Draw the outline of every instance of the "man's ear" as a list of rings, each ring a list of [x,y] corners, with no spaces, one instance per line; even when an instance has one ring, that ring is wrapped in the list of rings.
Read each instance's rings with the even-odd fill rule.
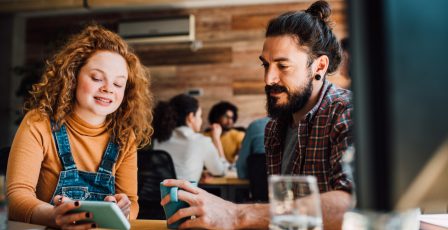
[[[322,76],[325,76],[326,73],[329,65],[329,59],[327,55],[322,55],[320,56],[314,60],[313,67],[315,75],[318,74]]]

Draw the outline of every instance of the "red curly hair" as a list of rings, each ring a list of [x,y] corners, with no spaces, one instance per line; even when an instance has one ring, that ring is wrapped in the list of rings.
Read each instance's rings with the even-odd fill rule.
[[[65,118],[72,113],[76,99],[77,77],[81,69],[87,62],[90,57],[97,51],[110,51],[119,54],[125,59],[128,69],[128,79],[125,90],[125,94],[121,105],[116,111],[108,115],[106,119],[107,124],[112,136],[119,145],[123,147],[131,135],[135,135],[136,143],[138,147],[142,147],[149,143],[153,130],[151,123],[153,118],[152,114],[153,100],[151,92],[149,90],[150,84],[148,71],[141,63],[139,59],[121,37],[114,33],[98,25],[92,25],[85,28],[81,33],[74,35],[62,49],[54,55],[50,61],[47,61],[47,65],[42,77],[41,81],[33,86],[31,92],[31,96],[25,104],[24,109],[25,112],[36,109],[42,113],[48,115],[56,124],[55,128],[59,127],[65,122]]]

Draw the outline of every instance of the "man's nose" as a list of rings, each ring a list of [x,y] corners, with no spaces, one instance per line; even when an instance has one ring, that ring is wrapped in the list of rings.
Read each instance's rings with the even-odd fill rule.
[[[265,83],[266,85],[270,85],[277,84],[278,83],[280,79],[278,73],[274,68],[270,67],[268,67],[265,71]]]

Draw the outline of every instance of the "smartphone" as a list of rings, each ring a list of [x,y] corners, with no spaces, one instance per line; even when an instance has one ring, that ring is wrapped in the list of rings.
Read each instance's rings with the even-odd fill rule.
[[[87,222],[94,222],[98,228],[120,229],[126,230],[130,230],[130,223],[124,215],[121,210],[116,203],[103,201],[79,201],[81,206],[68,212],[70,213],[89,212],[93,213],[93,218],[84,220]]]

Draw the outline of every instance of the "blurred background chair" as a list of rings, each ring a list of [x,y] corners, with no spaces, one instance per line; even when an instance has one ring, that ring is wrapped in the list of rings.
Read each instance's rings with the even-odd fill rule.
[[[255,202],[268,202],[268,188],[267,175],[266,158],[266,154],[253,154],[255,153],[249,155],[248,160],[248,178],[250,182],[250,186],[251,200]]]
[[[6,175],[7,165],[9,156],[10,148],[11,147],[7,146],[0,149],[0,175]]]
[[[138,191],[140,211],[139,212],[138,219],[166,219],[164,213],[162,206],[160,204],[161,199],[160,196],[160,183],[165,179],[171,179],[176,178],[176,175],[173,162],[171,156],[166,151],[160,150],[145,150],[143,149],[138,151]]]

